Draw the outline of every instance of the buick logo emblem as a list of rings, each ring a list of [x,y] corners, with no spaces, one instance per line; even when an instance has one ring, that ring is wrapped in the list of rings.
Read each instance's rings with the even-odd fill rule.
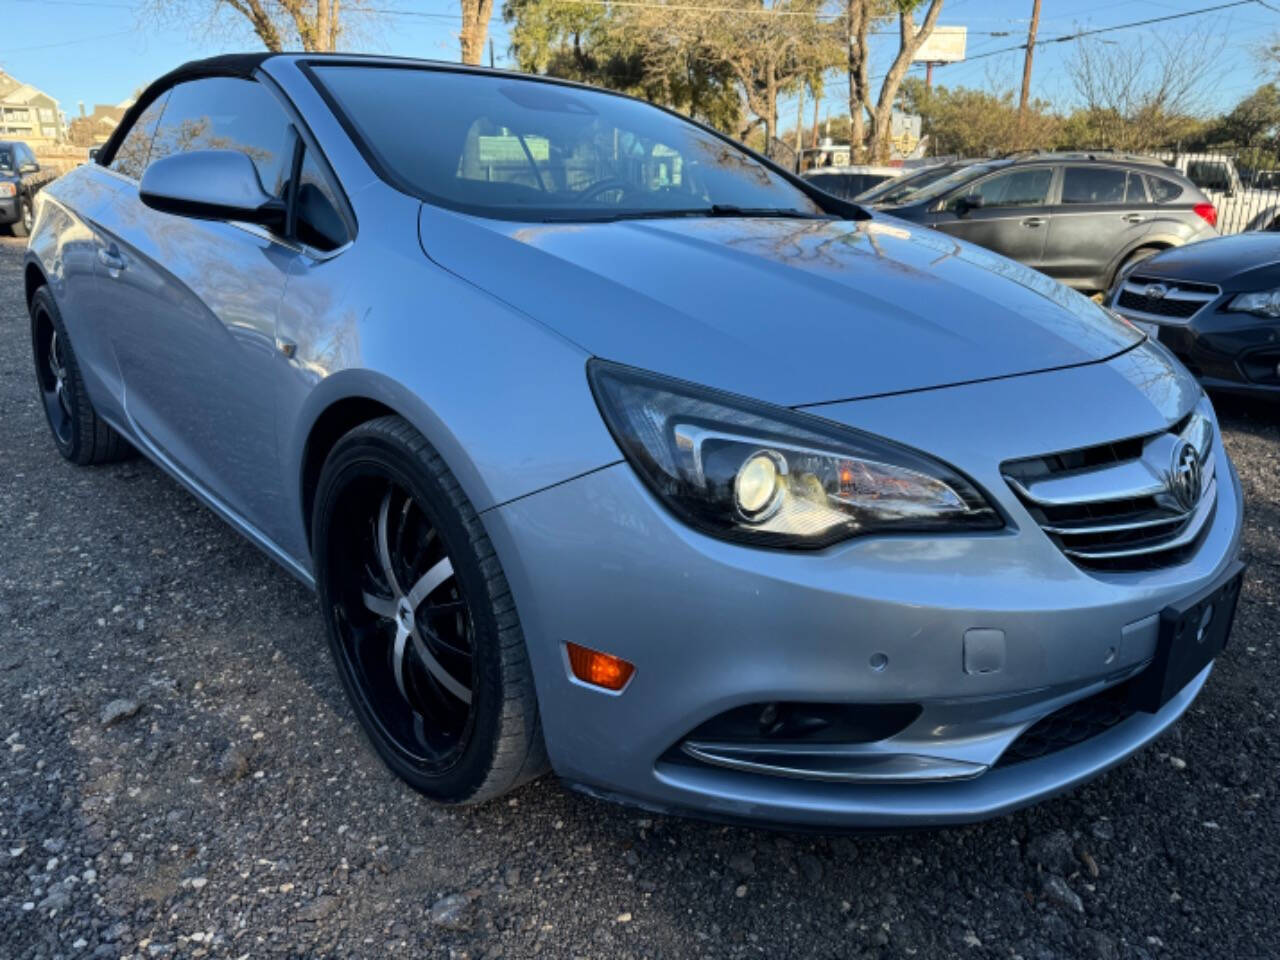
[[[1173,497],[1184,510],[1189,511],[1195,507],[1200,498],[1202,479],[1202,470],[1199,456],[1193,445],[1184,440],[1174,449],[1172,468],[1169,484]]]
[[[1154,283],[1146,286],[1144,290],[1144,296],[1150,300],[1161,300],[1168,294],[1168,289],[1164,284]]]

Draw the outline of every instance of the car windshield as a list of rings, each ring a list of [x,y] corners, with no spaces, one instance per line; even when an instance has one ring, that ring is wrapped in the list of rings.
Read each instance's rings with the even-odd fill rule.
[[[924,170],[917,173],[883,183],[865,192],[857,197],[858,202],[863,203],[871,202],[892,205],[902,204],[906,199],[919,190],[945,177],[957,168],[949,165],[944,165]]]
[[[975,164],[960,168],[921,188],[910,192],[905,196],[891,203],[885,200],[880,201],[881,206],[898,206],[928,202],[949,192],[953,189],[995,169],[993,165]]]
[[[13,155],[11,149],[0,147],[0,169],[13,170]]]
[[[430,202],[484,216],[520,220],[585,221],[674,216],[828,216],[803,191],[731,143],[657,108],[634,100],[588,89],[491,75],[424,68],[329,65],[313,69],[369,152],[398,186]]]

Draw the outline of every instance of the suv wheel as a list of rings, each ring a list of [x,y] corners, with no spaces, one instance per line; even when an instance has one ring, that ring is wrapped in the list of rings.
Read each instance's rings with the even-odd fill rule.
[[[11,225],[10,229],[13,236],[19,238],[25,238],[29,236],[33,228],[34,222],[34,215],[31,203],[28,198],[21,198],[20,203],[20,219]]]

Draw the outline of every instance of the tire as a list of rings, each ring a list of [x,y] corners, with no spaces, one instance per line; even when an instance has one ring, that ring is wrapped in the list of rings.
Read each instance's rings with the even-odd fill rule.
[[[30,199],[25,197],[20,200],[20,214],[19,219],[10,225],[10,233],[16,238],[25,238],[29,236],[34,222],[34,215]]]
[[[72,345],[55,302],[47,286],[41,286],[34,294],[30,308],[31,330],[36,379],[48,422],[58,451],[65,459],[82,466],[114,462],[135,455],[134,449],[120,434],[98,416],[90,401]]]
[[[1111,284],[1108,285],[1108,290],[1114,288],[1116,282],[1132,268],[1138,264],[1161,252],[1163,248],[1152,246],[1144,246],[1132,251],[1122,262],[1113,275]]]
[[[317,588],[332,655],[356,714],[380,756],[398,777],[431,799],[450,804],[477,803],[499,796],[548,770],[532,673],[515,605],[495,551],[475,511],[439,454],[403,418],[388,416],[355,427],[335,444],[320,473],[312,521]]]

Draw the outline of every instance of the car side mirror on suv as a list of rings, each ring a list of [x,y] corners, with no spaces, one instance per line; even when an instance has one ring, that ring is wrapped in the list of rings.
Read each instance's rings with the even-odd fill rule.
[[[980,194],[963,195],[956,201],[956,211],[959,216],[963,216],[971,211],[983,208],[985,204],[984,197]]]
[[[19,174],[25,174],[34,173],[39,171],[40,167],[39,163],[33,161],[24,163],[19,166]]]

